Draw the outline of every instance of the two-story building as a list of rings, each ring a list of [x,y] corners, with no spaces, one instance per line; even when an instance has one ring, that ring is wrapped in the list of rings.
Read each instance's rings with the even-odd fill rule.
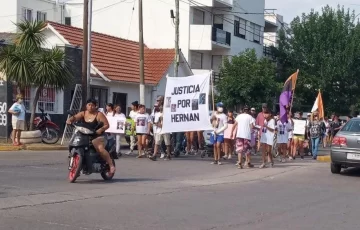
[[[240,0],[198,0],[194,1],[180,1],[180,26],[179,30],[180,38],[180,47],[185,57],[190,64],[194,74],[212,70],[217,72],[223,56],[231,56],[236,55],[249,48],[254,48],[259,56],[263,56],[263,33],[265,25],[264,13],[265,0],[250,1]],[[92,30],[132,40],[138,40],[138,1],[130,1],[108,0],[106,1],[93,1],[93,19]],[[174,21],[171,17],[171,10],[175,11],[175,1],[171,0],[147,0],[143,2],[143,16],[144,38],[145,43],[151,48],[167,48],[174,47],[175,33]],[[78,27],[82,27],[84,23],[75,16],[82,14],[83,9],[82,0],[71,0],[66,2],[66,15],[73,26]]]

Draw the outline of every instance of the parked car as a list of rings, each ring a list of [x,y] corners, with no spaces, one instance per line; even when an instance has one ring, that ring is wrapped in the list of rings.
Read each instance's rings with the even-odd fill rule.
[[[331,172],[335,174],[339,174],[342,168],[355,167],[360,167],[360,117],[355,117],[346,123],[336,135],[333,139],[331,146]]]

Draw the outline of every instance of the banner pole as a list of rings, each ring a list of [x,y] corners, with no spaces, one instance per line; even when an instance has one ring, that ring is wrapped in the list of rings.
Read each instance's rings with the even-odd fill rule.
[[[297,80],[299,71],[299,69],[297,69],[297,76],[295,82],[294,89],[292,93],[291,103],[290,108],[290,112],[292,109],[294,96],[296,87]]]
[[[213,70],[211,70],[210,77],[211,85],[212,99],[212,110],[215,111],[215,106],[214,93],[214,89],[213,74]]]

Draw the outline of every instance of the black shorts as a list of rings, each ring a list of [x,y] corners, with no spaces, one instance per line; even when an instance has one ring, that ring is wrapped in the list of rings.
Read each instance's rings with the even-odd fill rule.
[[[138,133],[135,135],[149,135],[146,133]]]

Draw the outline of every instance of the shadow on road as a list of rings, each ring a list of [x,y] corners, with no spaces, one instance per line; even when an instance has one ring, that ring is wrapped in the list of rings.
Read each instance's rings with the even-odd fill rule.
[[[341,173],[342,175],[347,176],[356,177],[360,177],[360,168],[351,168],[347,169],[344,169]]]
[[[142,182],[149,182],[162,181],[162,179],[148,178],[114,178],[111,180],[106,181],[102,179],[91,179],[87,180],[83,177],[81,181],[81,179],[76,181],[77,184],[95,184],[114,183],[123,183]]]

